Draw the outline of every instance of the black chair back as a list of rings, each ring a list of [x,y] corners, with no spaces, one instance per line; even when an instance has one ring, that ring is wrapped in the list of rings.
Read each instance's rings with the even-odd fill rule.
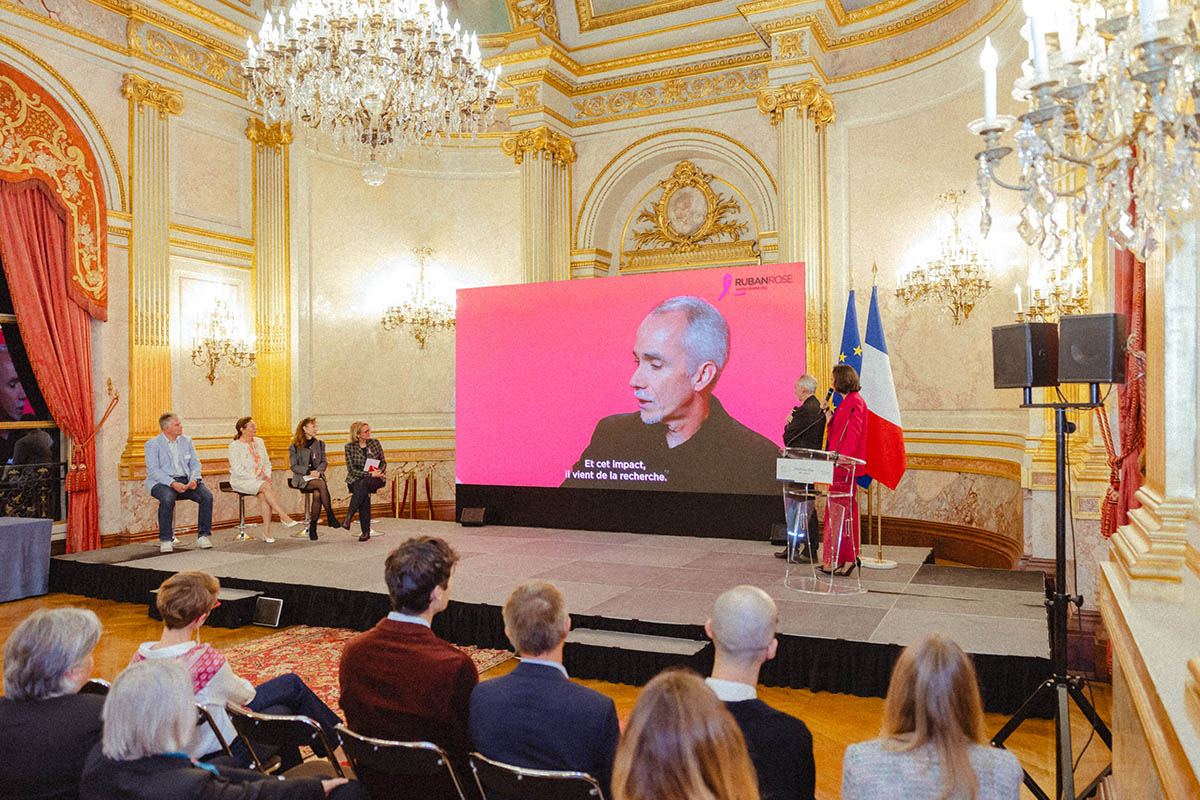
[[[195,703],[198,714],[197,726],[207,725],[215,736],[225,755],[232,758],[232,752],[229,745],[217,724],[215,719],[206,707],[199,703]]]
[[[332,767],[336,777],[346,777],[321,727],[315,720],[303,715],[271,715],[259,713],[233,703],[227,703],[226,708],[235,729],[249,751],[258,770],[266,772],[268,767],[261,756],[261,745],[266,744],[276,748],[307,746],[327,760]]]
[[[474,751],[468,759],[481,795],[487,798],[489,789],[494,795],[501,795],[512,800],[603,800],[603,792],[598,782],[589,773],[574,771],[555,771],[524,768],[492,760]]]
[[[339,725],[337,729],[342,741],[342,746],[356,774],[363,768],[391,775],[404,776],[428,776],[447,775],[460,798],[466,800],[463,787],[445,751],[439,746],[430,742],[404,742],[374,738],[355,733],[344,725]]]
[[[80,694],[91,694],[105,696],[108,694],[111,685],[108,681],[98,678],[92,678],[85,683],[78,690]]]

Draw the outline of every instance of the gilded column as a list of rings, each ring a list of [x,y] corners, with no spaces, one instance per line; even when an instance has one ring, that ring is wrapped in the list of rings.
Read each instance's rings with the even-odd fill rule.
[[[768,115],[778,131],[779,161],[779,259],[781,263],[804,262],[806,277],[806,359],[808,372],[823,381],[830,372],[829,341],[829,269],[827,257],[827,237],[826,127],[835,120],[833,97],[815,80],[809,80],[761,90],[757,108]]]
[[[183,112],[183,93],[129,73],[124,76],[120,92],[129,102],[129,158],[131,217],[129,256],[130,285],[129,404],[129,435],[120,470],[122,477],[131,477],[133,467],[142,463],[144,442],[159,434],[158,416],[171,408],[171,359],[169,335],[169,256],[168,241],[169,207],[168,137],[170,116]]]
[[[252,145],[254,258],[253,277],[255,303],[256,361],[257,372],[252,381],[252,413],[259,427],[260,434],[273,456],[286,449],[291,434],[290,401],[290,318],[289,285],[290,281],[289,146],[293,140],[290,124],[278,123],[268,126],[258,119],[250,117],[245,132]]]
[[[501,140],[501,148],[505,154],[513,156],[516,163],[522,167],[522,255],[525,282],[563,280],[570,277],[571,166],[576,157],[573,141],[543,126],[514,133]]]

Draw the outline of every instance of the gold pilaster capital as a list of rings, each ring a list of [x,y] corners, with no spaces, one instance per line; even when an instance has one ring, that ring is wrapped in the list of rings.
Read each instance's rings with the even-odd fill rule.
[[[170,88],[132,73],[126,73],[123,78],[121,89],[121,95],[135,103],[153,106],[158,110],[159,117],[165,119],[168,114],[181,114],[184,108],[182,91]]]
[[[294,139],[291,123],[283,122],[278,122],[272,125],[268,125],[256,117],[249,117],[245,131],[246,138],[257,145],[268,148],[275,148],[290,145]]]
[[[573,164],[577,156],[573,141],[569,138],[551,130],[546,125],[541,127],[514,132],[502,138],[500,145],[503,153],[514,157],[515,163],[519,165],[523,163],[525,155],[529,153],[544,153],[553,158],[556,165]]]
[[[773,125],[778,123],[787,108],[796,108],[804,112],[813,120],[818,128],[835,122],[836,114],[832,97],[816,79],[809,79],[804,81],[760,90],[757,100],[758,111],[769,115]]]

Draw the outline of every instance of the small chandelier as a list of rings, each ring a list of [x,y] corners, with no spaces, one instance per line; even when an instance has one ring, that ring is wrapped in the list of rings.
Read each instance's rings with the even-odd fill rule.
[[[1022,33],[1029,43],[1029,57],[1014,85],[1013,97],[1028,103],[1029,110],[1017,118],[996,114],[996,53],[988,40],[980,59],[985,79],[985,116],[968,124],[969,131],[982,136],[986,147],[978,156],[978,185],[984,200],[981,227],[985,236],[990,225],[990,183],[1022,193],[1024,202],[1017,231],[1048,260],[1053,260],[1067,238],[1077,253],[1103,229],[1114,246],[1131,251],[1142,261],[1158,246],[1163,230],[1189,214],[1200,197],[1200,124],[1195,116],[1200,90],[1200,43],[1198,3],[1157,0],[1023,0],[1028,20]],[[1019,122],[1014,138],[1020,175],[1016,184],[999,179],[994,170],[1013,148],[1000,145],[1003,134]]]
[[[907,306],[918,302],[932,302],[942,305],[951,313],[953,324],[957,325],[966,320],[980,298],[990,290],[991,286],[988,276],[990,265],[986,257],[982,256],[973,240],[963,236],[959,224],[960,202],[966,191],[940,193],[939,201],[949,205],[953,231],[940,239],[938,256],[927,263],[916,267],[901,278],[896,294]]]
[[[235,336],[234,332],[238,330],[232,313],[226,303],[217,300],[208,321],[197,322],[191,356],[194,365],[208,368],[206,377],[211,386],[219,375],[218,366],[223,363],[231,367],[241,368],[252,367],[257,363],[254,342]]]
[[[425,281],[424,272],[426,260],[435,253],[430,247],[415,247],[413,253],[417,256],[419,273],[417,282],[409,286],[407,291],[408,297],[401,304],[391,306],[384,312],[381,322],[385,329],[391,331],[407,326],[418,343],[420,349],[424,349],[428,336],[437,331],[453,330],[455,326],[455,311],[451,304],[434,296],[431,285]]]
[[[1064,263],[1046,264],[1039,274],[1032,274],[1028,283],[1028,306],[1022,309],[1021,286],[1014,287],[1018,306],[1016,316],[1017,322],[1044,322],[1057,323],[1062,316],[1086,313],[1090,307],[1087,259],[1069,257]]]
[[[247,57],[242,63],[250,102],[261,102],[270,121],[299,121],[325,135],[337,151],[345,150],[363,166],[363,179],[370,185],[380,185],[386,177],[386,164],[408,147],[454,135],[476,135],[493,123],[500,66],[491,71],[482,66],[477,34],[461,31],[458,21],[449,24],[445,3],[439,8],[422,0],[295,0],[273,17],[268,9],[256,43],[247,38]]]

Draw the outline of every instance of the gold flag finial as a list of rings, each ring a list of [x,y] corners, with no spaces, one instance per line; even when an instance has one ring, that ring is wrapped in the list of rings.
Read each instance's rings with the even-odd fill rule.
[[[872,285],[873,289],[876,285],[877,281],[878,268],[877,261],[873,259],[872,274]]]

